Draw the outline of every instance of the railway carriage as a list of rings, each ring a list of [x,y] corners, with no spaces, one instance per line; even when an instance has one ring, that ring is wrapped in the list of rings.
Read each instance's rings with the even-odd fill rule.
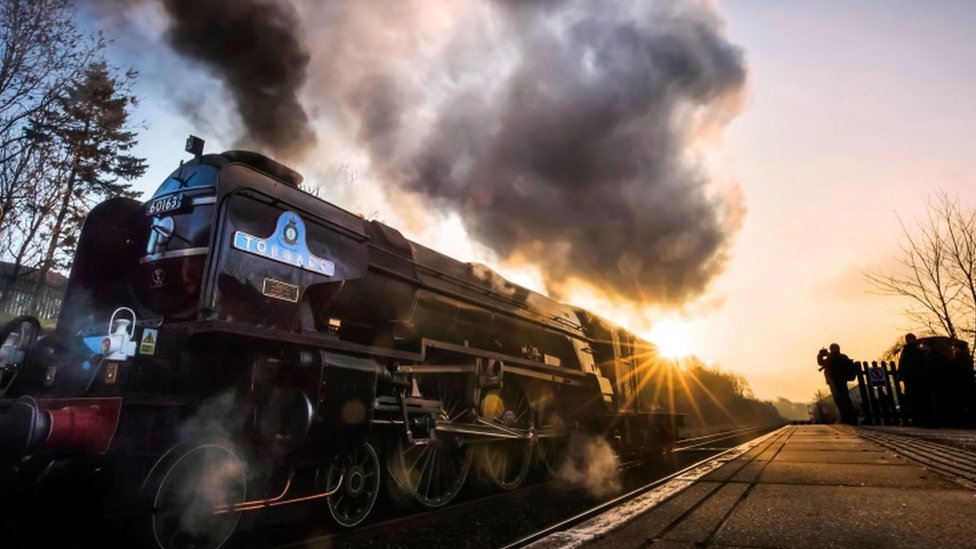
[[[158,547],[220,547],[232,535],[242,515],[290,504],[319,503],[342,525],[353,527],[368,516],[382,492],[398,501],[432,509],[449,503],[474,476],[500,489],[516,489],[533,470],[552,473],[559,467],[573,431],[604,435],[619,453],[650,457],[668,451],[682,417],[666,409],[668,373],[653,345],[586,311],[564,305],[505,280],[482,264],[462,263],[409,240],[389,226],[353,214],[301,190],[301,175],[263,155],[242,151],[202,155],[202,141],[190,137],[187,150],[195,154],[168,177],[148,202],[114,198],[93,208],[83,227],[56,330],[40,338],[38,320],[25,316],[9,322],[0,338],[0,489],[5,503],[20,498],[18,526],[38,520],[36,514],[72,513],[68,500],[112,519],[135,517]]]

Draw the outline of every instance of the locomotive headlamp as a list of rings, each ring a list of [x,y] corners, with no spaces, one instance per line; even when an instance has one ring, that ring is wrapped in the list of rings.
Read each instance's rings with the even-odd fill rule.
[[[151,254],[158,253],[160,247],[164,246],[170,239],[174,232],[175,223],[172,217],[155,218],[151,227],[151,232],[147,247],[146,253]]]
[[[163,244],[169,240],[173,233],[174,227],[174,221],[172,217],[163,217],[165,218],[155,220],[152,226],[152,230],[158,235],[159,243]]]
[[[129,357],[134,356],[136,351],[136,343],[132,338],[135,329],[136,319],[134,311],[125,307],[119,307],[113,314],[109,323],[110,333],[100,342],[100,351],[107,360],[125,360]],[[121,313],[127,313],[132,318],[117,318]]]

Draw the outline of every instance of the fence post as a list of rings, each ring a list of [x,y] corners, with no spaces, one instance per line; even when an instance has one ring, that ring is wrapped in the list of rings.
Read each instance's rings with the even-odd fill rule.
[[[880,386],[878,387],[872,387],[872,391],[874,391],[876,395],[876,400],[880,413],[881,425],[890,425],[893,412],[889,405],[889,396],[886,386]],[[878,361],[871,361],[871,368],[878,368]]]
[[[864,424],[874,424],[874,414],[871,400],[873,395],[869,396],[869,392],[866,388],[866,363],[860,362],[856,362],[857,370],[857,381],[862,403],[861,407],[865,419]]]
[[[893,424],[900,425],[907,425],[903,403],[903,395],[900,385],[900,374],[896,368],[896,364],[893,360],[888,362],[882,362],[882,366],[886,374],[886,378],[892,389],[891,393],[893,400],[892,404],[895,423]]]

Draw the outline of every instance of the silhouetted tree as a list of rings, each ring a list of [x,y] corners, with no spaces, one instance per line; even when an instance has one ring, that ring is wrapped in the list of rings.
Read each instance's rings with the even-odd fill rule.
[[[142,175],[146,168],[145,160],[128,153],[136,145],[136,134],[128,124],[130,112],[137,99],[128,92],[136,74],[128,71],[119,77],[102,61],[90,64],[79,80],[71,84],[55,102],[58,114],[33,124],[32,132],[37,140],[53,143],[55,158],[49,167],[50,183],[58,189],[59,202],[55,206],[49,229],[49,238],[40,269],[38,285],[42,284],[48,272],[54,267],[58,251],[70,251],[74,247],[81,222],[95,201],[116,196],[137,196],[128,181]]]
[[[730,424],[769,423],[783,420],[772,403],[757,400],[744,377],[732,372],[726,372],[708,366],[694,355],[682,359],[682,369],[675,380],[678,384],[675,391],[674,409],[686,412],[690,425],[700,421],[703,425]]]
[[[900,218],[902,232],[901,255],[897,258],[899,267],[889,272],[882,270],[866,273],[867,280],[882,294],[907,298],[906,317],[924,332],[968,340],[971,354],[976,342],[976,211],[941,192],[934,199],[926,202],[926,217],[914,226],[909,228]]]
[[[26,266],[35,267],[40,264],[43,248],[37,245],[39,241],[44,241],[44,227],[59,200],[58,187],[54,185],[45,184],[45,175],[50,166],[53,147],[49,143],[33,148],[30,154],[25,154],[9,161],[0,168],[0,175],[8,170],[22,172],[15,175],[31,192],[30,199],[19,202],[16,214],[10,217],[9,232],[17,235],[17,238],[6,241],[3,255],[11,259],[14,267],[10,275],[15,280],[21,267]]]
[[[101,37],[86,37],[78,30],[73,13],[73,6],[71,0],[4,0],[0,5],[0,162],[7,162],[28,145],[29,136],[23,132],[29,119],[38,117],[55,101],[67,84],[92,60],[103,44]]]
[[[879,358],[884,361],[893,361],[898,358],[905,343],[904,336],[898,336],[895,340],[886,350],[882,352]]]

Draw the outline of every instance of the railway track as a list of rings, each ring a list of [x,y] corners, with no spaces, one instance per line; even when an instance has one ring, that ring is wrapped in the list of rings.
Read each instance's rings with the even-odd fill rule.
[[[769,424],[771,425],[750,426],[692,437],[684,438],[678,441],[675,446],[674,452],[699,452],[722,451],[728,449],[725,447],[716,447],[715,444],[720,442],[763,431],[767,431],[780,426],[782,424]]]
[[[670,468],[639,467],[632,463],[622,463],[620,468],[626,495],[598,501],[578,489],[569,489],[558,480],[537,483],[518,490],[487,495],[474,494],[468,499],[441,510],[397,516],[348,531],[313,532],[292,543],[278,546],[282,548],[347,548],[395,546],[406,547],[457,547],[461,545],[467,547],[495,547],[508,544],[521,537],[513,547],[552,529],[583,520],[591,514],[613,506],[659,485],[664,479],[647,483],[648,477],[669,479],[688,470],[672,471],[691,459],[699,459],[701,453],[715,454],[779,427],[779,424],[744,427],[682,439],[676,443]],[[543,528],[556,522],[556,527]],[[258,540],[253,547],[262,546]]]

